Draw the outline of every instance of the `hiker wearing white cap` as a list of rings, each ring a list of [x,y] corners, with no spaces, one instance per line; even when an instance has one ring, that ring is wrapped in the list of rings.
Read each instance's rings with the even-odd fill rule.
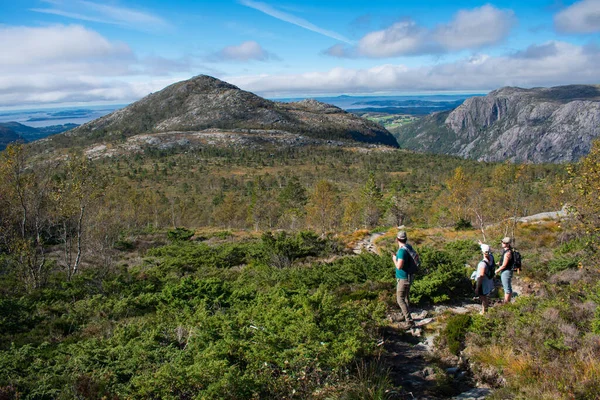
[[[476,279],[476,293],[481,301],[482,307],[480,314],[484,314],[488,310],[489,301],[488,296],[494,288],[493,278],[494,274],[494,264],[489,245],[483,243],[480,245],[483,256],[482,260],[478,263]]]

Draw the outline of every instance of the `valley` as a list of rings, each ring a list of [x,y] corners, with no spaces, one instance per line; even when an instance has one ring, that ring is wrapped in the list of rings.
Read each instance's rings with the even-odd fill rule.
[[[0,394],[8,398],[334,398],[421,399],[597,396],[598,281],[598,144],[576,164],[485,162],[455,156],[398,149],[382,123],[405,127],[428,120],[402,115],[365,114],[372,122],[318,101],[298,102],[282,107],[214,79],[203,77],[182,83],[73,130],[27,144],[11,144],[0,155],[0,303]],[[502,305],[503,290],[497,278],[490,311],[481,316],[469,277],[480,259],[479,239],[488,243],[498,255],[500,238],[510,235],[524,258],[524,271],[513,278],[517,295],[511,304]],[[398,248],[394,239],[403,228],[423,260],[411,289],[411,302],[419,327],[411,330],[398,320],[392,252]],[[527,219],[523,217],[561,209],[567,203],[566,212]]]

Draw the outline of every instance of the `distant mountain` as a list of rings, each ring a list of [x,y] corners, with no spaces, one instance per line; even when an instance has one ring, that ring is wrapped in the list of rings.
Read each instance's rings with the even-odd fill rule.
[[[24,138],[10,128],[0,125],[0,151],[4,150],[8,144],[15,142],[20,142],[18,141],[25,142]]]
[[[126,138],[142,134],[200,132],[210,130],[217,130],[257,135],[261,132],[280,132],[327,140],[347,140],[385,145],[397,147],[396,140],[387,130],[378,124],[359,117],[334,106],[313,100],[306,100],[289,103],[274,102],[242,90],[230,84],[209,76],[201,75],[188,80],[176,83],[146,97],[124,108],[85,124],[64,134],[63,143],[78,141],[91,143]]]
[[[78,126],[77,124],[54,125],[50,126],[36,128],[21,124],[17,122],[0,122],[0,135],[3,135],[0,139],[0,151],[4,149],[9,143],[17,141],[29,142],[72,129]]]
[[[435,113],[410,124],[398,128],[393,132],[401,147],[419,151],[449,154],[486,161],[499,161],[506,160],[537,163],[550,162],[558,163],[576,161],[589,152],[592,140],[600,135],[600,85],[570,85],[557,87],[527,89],[507,87],[496,90],[483,97],[471,97],[453,111]]]

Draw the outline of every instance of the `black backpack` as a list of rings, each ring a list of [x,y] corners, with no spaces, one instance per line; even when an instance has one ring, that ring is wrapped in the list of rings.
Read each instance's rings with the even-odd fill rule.
[[[418,254],[411,245],[405,243],[404,248],[406,249],[410,256],[407,265],[403,267],[403,270],[408,274],[412,274],[416,273],[420,266],[421,262],[420,263],[420,258]]]
[[[522,267],[522,257],[520,253],[516,250],[514,249],[512,250],[513,264],[513,270],[518,270],[520,271]]]

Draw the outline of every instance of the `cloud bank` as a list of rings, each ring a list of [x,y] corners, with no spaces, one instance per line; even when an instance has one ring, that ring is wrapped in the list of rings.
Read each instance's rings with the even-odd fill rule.
[[[129,46],[123,43],[111,41],[94,31],[78,25],[56,25],[45,27],[0,27],[0,43],[3,43],[3,50],[0,54],[0,105],[5,107],[18,105],[71,102],[129,101],[134,100],[161,89],[179,78],[156,78],[167,73],[182,72],[189,76],[194,66],[190,59],[171,60],[161,57],[146,57],[139,60]]]
[[[228,81],[246,90],[254,91],[267,96],[287,96],[297,94],[315,95],[337,93],[390,93],[424,91],[452,91],[491,90],[505,86],[533,87],[538,86],[552,86],[576,83],[598,83],[597,65],[600,60],[600,49],[593,46],[578,46],[563,42],[552,41],[538,46],[532,46],[524,51],[499,57],[480,55],[463,59],[455,62],[411,68],[402,65],[386,64],[367,69],[336,68],[323,72],[314,72],[292,75],[272,75],[227,77]]]
[[[577,33],[582,34],[600,32],[600,1],[596,0],[584,0],[575,3],[556,14],[554,18],[554,23],[557,30],[563,33]]]
[[[490,56],[481,54],[456,61],[415,67],[388,63],[365,69],[342,68],[294,74],[270,74],[239,76],[227,76],[220,72],[195,63],[193,57],[170,59],[157,56],[138,58],[126,44],[109,40],[96,32],[77,25],[57,25],[46,27],[0,27],[0,41],[6,45],[0,55],[0,103],[1,107],[76,102],[131,102],[173,83],[201,73],[207,73],[232,83],[243,89],[269,97],[285,96],[324,95],[336,93],[389,93],[427,91],[485,91],[508,85],[525,87],[561,85],[575,83],[598,83],[597,67],[600,63],[600,47],[593,45],[580,46],[560,41],[551,41],[501,56]],[[247,42],[221,50],[221,55],[238,60],[263,59],[268,56],[257,42]],[[410,23],[402,29],[412,29]]]
[[[411,19],[405,19],[397,22],[383,30],[371,32],[362,37],[355,46],[345,47],[339,44],[329,48],[325,53],[335,57],[357,57],[382,58],[411,55],[435,54],[466,49],[478,49],[501,42],[507,37],[511,29],[516,23],[516,18],[512,10],[501,10],[491,5],[486,5],[470,10],[462,10],[455,14],[453,19],[449,23],[439,25],[432,29],[421,26]]]

